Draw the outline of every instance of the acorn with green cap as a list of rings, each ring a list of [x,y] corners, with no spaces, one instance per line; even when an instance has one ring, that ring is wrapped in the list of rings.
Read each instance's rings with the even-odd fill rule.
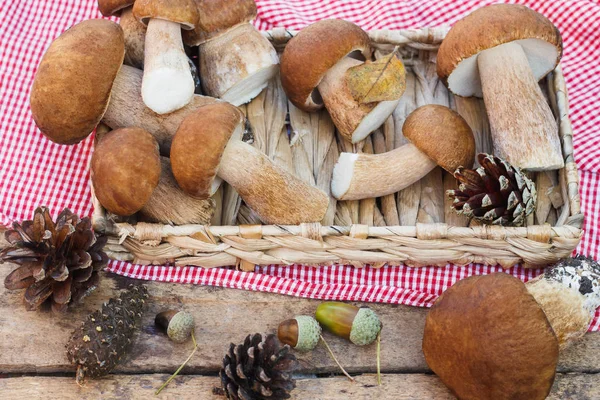
[[[361,346],[369,345],[377,339],[377,367],[378,383],[381,384],[380,371],[380,333],[382,328],[382,324],[377,315],[373,310],[367,307],[358,307],[351,304],[340,302],[323,302],[317,308],[315,316],[320,325],[326,330],[336,335],[346,339],[356,345]]]

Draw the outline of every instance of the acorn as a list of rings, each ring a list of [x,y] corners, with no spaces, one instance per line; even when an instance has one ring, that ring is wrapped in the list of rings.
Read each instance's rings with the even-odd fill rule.
[[[280,342],[287,344],[298,351],[305,352],[313,350],[317,345],[320,339],[322,330],[320,324],[311,316],[301,315],[291,319],[285,320],[279,324],[277,335]]]
[[[323,328],[337,336],[347,339],[359,346],[363,346],[373,343],[377,338],[381,330],[382,325],[378,317],[374,311],[367,307],[358,307],[351,304],[339,302],[323,302],[317,308],[315,317]]]
[[[176,343],[183,343],[190,338],[195,327],[195,322],[193,316],[189,313],[185,311],[167,310],[156,315],[155,319],[155,323],[162,331],[166,333],[171,340]]]

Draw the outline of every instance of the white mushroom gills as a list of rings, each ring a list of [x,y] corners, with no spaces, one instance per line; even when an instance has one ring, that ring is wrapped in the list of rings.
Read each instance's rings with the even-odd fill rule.
[[[500,157],[521,168],[529,170],[545,170],[558,169],[564,167],[557,122],[539,86],[527,56],[522,46],[514,42],[510,42],[482,51],[477,58],[477,63],[483,96],[489,118],[495,152]]]
[[[423,177],[436,167],[436,163],[410,142],[389,152],[378,154],[363,154],[341,153],[333,171],[331,186],[333,196],[339,200],[357,200],[374,197],[380,197],[397,192],[409,186]]]
[[[543,274],[526,283],[526,287],[543,309],[559,341],[559,345],[562,350],[571,343],[585,334],[594,316],[596,310],[600,305],[600,265],[592,259],[581,256],[564,259],[552,267],[547,269]]]
[[[182,108],[191,101],[195,87],[187,56],[184,51],[181,35],[181,27],[179,23],[158,19],[150,19],[148,23],[145,46],[144,72],[142,84],[142,98],[147,107],[159,114],[166,114]]]

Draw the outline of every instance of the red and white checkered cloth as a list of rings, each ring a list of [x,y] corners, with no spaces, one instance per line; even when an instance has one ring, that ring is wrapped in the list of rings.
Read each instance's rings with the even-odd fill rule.
[[[62,146],[51,143],[35,128],[29,109],[29,92],[36,68],[46,48],[64,30],[82,20],[101,17],[94,0],[0,0],[0,223],[7,225],[12,221],[30,218],[36,206],[47,205],[56,213],[66,206],[80,215],[91,215],[88,161],[92,144],[91,137],[76,146]],[[210,285],[272,292],[312,298],[399,303],[417,306],[429,306],[441,292],[458,280],[468,276],[501,271],[499,267],[472,266],[435,268],[384,267],[379,269],[338,266],[316,268],[301,266],[256,268],[256,273],[246,273],[227,268],[206,269],[191,267],[181,268],[154,266],[138,266],[120,262],[110,262],[109,271],[141,279]],[[600,254],[600,205],[598,189],[600,185],[600,65],[600,6],[597,1],[577,1],[523,0],[518,2],[545,14],[562,32],[565,49],[562,64],[569,91],[571,116],[575,134],[575,152],[580,171],[581,191],[586,233],[577,251],[598,258]],[[299,29],[315,21],[327,18],[349,19],[366,29],[400,29],[451,24],[475,9],[497,1],[421,0],[390,1],[378,0],[332,1],[318,0],[257,0],[259,15],[255,23],[260,30],[283,26],[289,29]],[[541,272],[514,267],[508,272],[526,281]],[[598,314],[590,330],[600,330]]]

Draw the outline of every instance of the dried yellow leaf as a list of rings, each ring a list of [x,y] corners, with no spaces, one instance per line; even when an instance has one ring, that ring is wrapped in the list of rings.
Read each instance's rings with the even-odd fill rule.
[[[346,83],[354,99],[361,104],[384,101],[398,100],[405,90],[405,69],[401,60],[397,57],[395,52],[392,53],[375,61],[367,61],[363,64],[352,67],[346,71]]]

